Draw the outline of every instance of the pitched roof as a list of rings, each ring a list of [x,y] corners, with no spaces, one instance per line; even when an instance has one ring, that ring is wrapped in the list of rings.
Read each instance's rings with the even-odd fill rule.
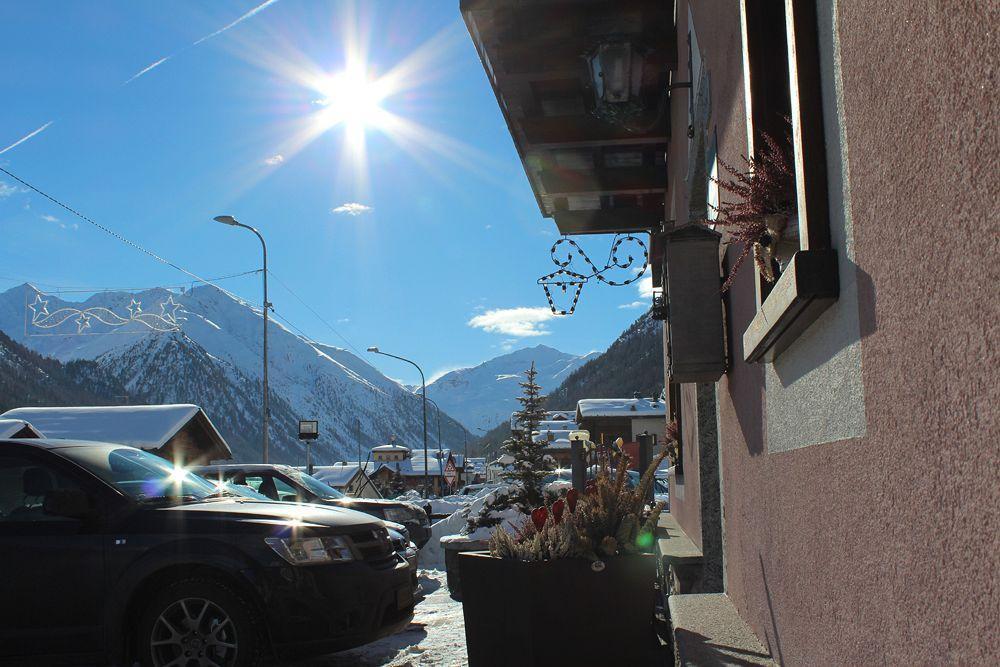
[[[663,401],[645,398],[622,398],[618,399],[581,399],[577,405],[577,416],[582,419],[596,417],[642,417],[665,416],[666,412],[666,407]]]
[[[158,449],[164,445],[192,420],[201,419],[209,434],[211,450],[206,452],[213,459],[224,459],[232,456],[229,446],[199,406],[191,404],[169,404],[163,405],[128,406],[64,407],[29,407],[12,409],[0,416],[7,419],[21,419],[29,422],[49,438],[91,440],[124,444],[147,450]]]

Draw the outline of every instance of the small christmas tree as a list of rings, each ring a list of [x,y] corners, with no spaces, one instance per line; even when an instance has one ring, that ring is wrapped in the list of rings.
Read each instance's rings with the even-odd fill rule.
[[[393,497],[396,497],[405,492],[405,484],[402,476],[398,468],[394,472],[390,482],[390,489]]]
[[[525,373],[526,379],[520,384],[523,393],[518,399],[522,408],[515,413],[517,423],[522,427],[503,443],[503,449],[514,459],[509,469],[501,474],[502,479],[512,485],[510,492],[497,494],[493,501],[487,504],[478,518],[470,521],[470,528],[496,526],[501,520],[500,513],[514,506],[523,514],[527,514],[543,503],[542,481],[554,468],[551,457],[547,457],[544,452],[546,441],[542,440],[535,442],[532,436],[546,416],[542,407],[545,397],[541,395],[541,389],[536,382],[537,372],[533,363]]]

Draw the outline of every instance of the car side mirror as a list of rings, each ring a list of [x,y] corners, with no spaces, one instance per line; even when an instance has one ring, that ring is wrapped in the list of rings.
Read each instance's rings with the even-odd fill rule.
[[[62,517],[78,519],[83,519],[92,514],[94,507],[88,495],[80,489],[53,489],[46,494],[43,505],[43,510],[45,514]]]

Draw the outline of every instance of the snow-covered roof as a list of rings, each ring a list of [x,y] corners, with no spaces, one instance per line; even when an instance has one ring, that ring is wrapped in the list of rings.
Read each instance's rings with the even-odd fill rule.
[[[314,466],[312,476],[328,484],[333,487],[342,488],[349,484],[354,477],[359,475],[361,468],[357,463],[349,463],[347,464],[337,464],[325,466]]]
[[[535,442],[564,439],[568,441],[570,434],[574,431],[570,430],[542,430],[532,436],[532,441]]]
[[[571,441],[566,438],[559,438],[549,442],[548,441],[544,448],[546,450],[567,450],[571,449]]]
[[[405,453],[411,452],[409,448],[402,445],[394,444],[390,444],[382,445],[372,448],[371,452],[388,453],[396,452]]]
[[[573,421],[575,417],[575,413],[572,411],[550,411],[546,413],[547,421]]]
[[[563,420],[561,421],[549,420],[539,422],[538,429],[539,431],[548,430],[577,430],[577,425],[575,421]]]
[[[577,417],[583,419],[597,417],[641,417],[666,416],[666,407],[663,401],[646,398],[622,398],[620,399],[583,399],[577,402]]]
[[[191,404],[168,404],[163,405],[127,406],[63,407],[32,407],[12,409],[0,416],[7,419],[19,419],[27,421],[50,438],[92,440],[124,444],[147,450],[159,449],[174,437],[187,424],[201,415],[208,430],[211,448],[204,452],[211,460],[232,458],[231,449],[199,406]]]
[[[41,432],[34,428],[32,424],[22,419],[0,419],[0,438],[8,438],[17,437],[40,438],[45,437]]]
[[[414,449],[409,459],[396,462],[387,462],[382,464],[394,471],[398,468],[401,475],[406,476],[423,476],[425,469],[425,458],[423,449]],[[461,467],[459,463],[461,456],[452,454],[450,449],[427,449],[427,471],[430,476],[442,475],[450,456],[454,458],[456,467]]]

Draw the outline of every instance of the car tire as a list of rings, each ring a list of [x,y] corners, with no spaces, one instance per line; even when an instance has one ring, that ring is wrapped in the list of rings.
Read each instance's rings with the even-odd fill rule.
[[[254,606],[230,586],[219,580],[207,577],[193,577],[172,582],[156,592],[145,606],[139,621],[137,641],[139,663],[145,667],[162,667],[180,665],[217,665],[227,667],[250,667],[259,665],[262,659],[263,643]]]

